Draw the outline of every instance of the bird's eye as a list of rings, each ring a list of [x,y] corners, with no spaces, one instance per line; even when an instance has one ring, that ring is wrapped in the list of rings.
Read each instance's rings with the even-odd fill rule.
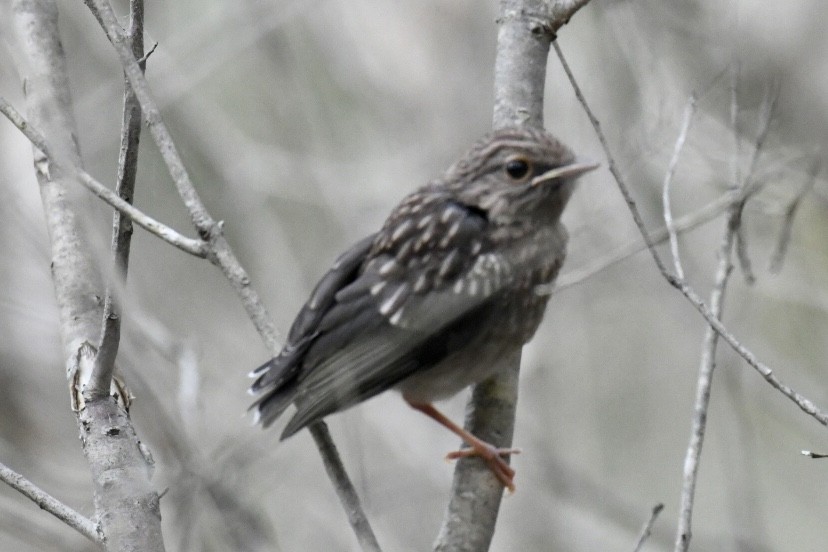
[[[524,158],[513,158],[506,162],[505,169],[507,175],[514,180],[521,180],[526,177],[530,169],[529,164]]]

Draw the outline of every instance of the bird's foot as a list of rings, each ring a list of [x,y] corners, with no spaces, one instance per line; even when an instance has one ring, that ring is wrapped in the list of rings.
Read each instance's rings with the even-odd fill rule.
[[[515,491],[514,478],[516,471],[502,458],[514,454],[518,454],[522,452],[520,448],[498,448],[488,443],[480,442],[470,447],[450,452],[446,456],[446,460],[454,460],[471,457],[479,457],[484,460],[497,479],[512,493]]]

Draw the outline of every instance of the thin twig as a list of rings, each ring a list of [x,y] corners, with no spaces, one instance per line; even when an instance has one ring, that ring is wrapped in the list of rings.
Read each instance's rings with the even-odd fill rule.
[[[125,201],[85,171],[63,159],[58,159],[53,155],[42,134],[25,120],[4,98],[0,96],[0,111],[29,139],[32,144],[40,150],[52,166],[78,178],[85,187],[108,204],[126,215],[144,229],[181,250],[195,256],[202,258],[206,256],[206,249],[203,241],[189,238],[149,216]],[[49,172],[49,166],[43,169]]]
[[[91,376],[85,392],[92,398],[104,397],[109,392],[120,340],[121,310],[111,283],[106,287],[100,344]],[[126,202],[132,204],[137,173],[138,152],[142,119],[140,106],[126,79],[125,83],[121,137],[115,193]],[[122,285],[126,282],[131,240],[133,229],[131,220],[116,209],[113,214],[112,249],[112,272],[110,278]],[[128,34],[134,56],[139,59],[143,59],[143,27],[144,9],[143,0],[130,0],[130,23]],[[142,69],[146,68],[142,62]]]
[[[663,185],[663,208],[665,224],[669,237],[671,252],[677,277],[682,281],[685,277],[680,258],[678,246],[678,239],[672,214],[670,195],[671,184],[677,168],[679,157],[684,145],[696,108],[696,94],[691,94],[684,111],[683,121],[665,177]]]
[[[560,291],[578,284],[611,266],[647,249],[647,247],[639,237],[617,248],[609,255],[593,260],[584,268],[563,273],[558,279],[554,286],[538,286],[536,292],[542,294]],[[732,204],[736,196],[732,192],[728,192],[695,211],[674,220],[674,229],[678,235],[694,229],[715,219]],[[654,244],[660,244],[668,240],[669,236],[666,227],[660,227],[650,233]]]
[[[772,369],[760,361],[752,352],[739,342],[737,338],[730,333],[721,321],[716,318],[707,306],[691,287],[679,282],[671,282],[691,303],[720,336],[730,345],[732,349],[752,367],[774,388],[796,404],[800,409],[823,425],[828,427],[828,414],[806,398],[795,391],[775,376]]]
[[[744,211],[744,207],[751,194],[752,180],[768,137],[780,91],[778,82],[773,84],[766,97],[760,112],[760,130],[756,139],[752,156],[745,182],[734,181],[734,186],[741,188],[743,196],[741,201],[736,205],[735,216],[731,220],[736,236],[736,255],[746,283],[752,284],[755,280],[747,250],[747,242],[741,219]]]
[[[691,536],[691,525],[699,463],[705,435],[717,346],[719,335],[709,324],[704,334],[693,412],[691,434],[685,457],[683,472],[683,481],[675,547],[675,552],[684,552],[688,549]],[[733,225],[733,219],[738,216],[739,206],[734,202],[729,210],[730,216],[718,253],[719,262],[716,273],[715,281],[710,297],[710,311],[717,319],[721,319],[727,282],[733,268],[731,257],[736,229]]]
[[[777,273],[781,271],[790,240],[794,218],[803,198],[812,190],[816,182],[821,166],[821,159],[815,156],[808,172],[808,178],[792,201],[786,209],[778,242],[770,261],[770,272]]]
[[[631,213],[635,224],[641,233],[647,247],[658,269],[665,277],[674,278],[668,271],[666,267],[655,248],[654,242],[645,225],[627,184],[619,170],[609,147],[608,141],[601,130],[599,121],[590,108],[557,42],[553,40],[552,45],[573,88],[575,94],[586,113],[595,131],[607,159],[609,171],[613,176]]]
[[[556,42],[552,42],[576,94],[590,120],[603,147],[608,160],[608,165],[627,204],[635,223],[643,237],[658,269],[667,282],[684,295],[719,335],[771,385],[795,403],[799,408],[822,424],[828,426],[828,414],[814,405],[811,401],[796,392],[776,377],[768,366],[758,360],[756,356],[736,339],[718,319],[691,287],[668,272],[655,249],[653,240],[643,224],[638,208],[620,174],[597,119],[586,102],[583,95]]]
[[[644,544],[651,534],[655,521],[665,506],[661,503],[658,503],[653,507],[649,518],[643,526],[633,552],[640,552],[642,549]]]
[[[0,480],[30,499],[42,509],[50,513],[83,535],[96,544],[103,545],[103,539],[98,530],[98,526],[90,520],[45,492],[20,474],[0,462]]]
[[[336,447],[330,435],[327,425],[323,422],[319,422],[308,427],[318,449],[320,450],[324,465],[330,479],[335,482],[335,487],[340,500],[363,551],[368,552],[380,552],[381,548],[371,528],[361,510],[356,491],[344,469]]]

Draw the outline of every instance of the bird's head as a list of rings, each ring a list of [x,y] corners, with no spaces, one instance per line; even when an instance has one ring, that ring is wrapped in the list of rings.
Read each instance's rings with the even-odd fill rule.
[[[528,217],[539,217],[550,223],[556,223],[573,190],[577,177],[597,167],[596,163],[580,160],[564,145],[549,133],[541,129],[526,127],[510,127],[494,131],[476,144],[462,158],[449,168],[440,183],[447,188],[465,204],[474,206],[486,212],[490,220],[507,222]]]

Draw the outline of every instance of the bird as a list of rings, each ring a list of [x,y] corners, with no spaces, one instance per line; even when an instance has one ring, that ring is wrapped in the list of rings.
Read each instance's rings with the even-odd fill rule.
[[[443,415],[433,404],[493,375],[504,357],[520,349],[536,333],[550,296],[541,290],[552,286],[566,255],[567,231],[559,220],[580,175],[596,168],[597,164],[579,159],[551,133],[539,128],[522,126],[497,129],[479,140],[442,175],[405,197],[392,211],[378,231],[360,240],[340,255],[319,281],[296,317],[279,354],[251,372],[256,422],[267,428],[294,403],[296,411],[281,434],[281,441],[327,416],[342,411],[392,388],[413,408],[429,416],[459,436],[467,446],[447,457],[481,456],[502,486],[514,492],[514,471],[503,458],[516,450],[500,449],[476,437]]]

